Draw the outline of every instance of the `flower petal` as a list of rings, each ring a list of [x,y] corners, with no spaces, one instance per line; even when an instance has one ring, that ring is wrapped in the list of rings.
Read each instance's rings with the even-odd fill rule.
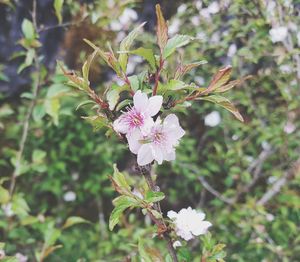
[[[210,222],[206,221],[201,221],[203,222],[199,223],[197,228],[193,229],[192,233],[197,236],[204,234],[206,234],[208,230],[209,227],[213,225]]]
[[[127,140],[129,145],[129,148],[132,153],[137,154],[138,152],[138,151],[142,145],[140,142],[140,141],[143,137],[141,132],[140,130],[136,128],[131,132],[126,135]]]
[[[152,149],[150,144],[145,144],[141,146],[141,147],[138,151],[137,158],[137,162],[139,166],[143,166],[148,164],[152,162],[154,159],[152,153]]]
[[[164,129],[166,132],[170,133],[170,137],[171,135],[173,141],[173,139],[177,140],[182,137],[185,133],[185,132],[181,127],[179,123],[178,117],[174,114],[169,114],[165,119],[163,123]]]
[[[160,147],[158,146],[153,145],[152,148],[152,154],[154,158],[158,163],[159,165],[162,164],[163,160],[163,153]]]
[[[142,93],[139,89],[134,95],[133,97],[134,105],[134,106],[138,112],[144,111],[147,107],[149,103],[148,98],[146,93]]]
[[[178,215],[175,211],[171,210],[172,211],[168,211],[167,216],[171,219],[176,219],[177,215]]]
[[[113,126],[114,130],[117,132],[124,134],[128,133],[129,129],[129,125],[128,125],[125,120],[124,122],[124,117],[122,116],[120,117],[114,121]]]
[[[140,128],[143,135],[146,136],[150,133],[152,126],[153,128],[154,122],[152,118],[153,117],[147,117],[144,121],[144,123]]]
[[[148,105],[147,110],[150,115],[151,116],[155,116],[160,110],[162,105],[163,99],[163,97],[161,96],[154,96],[149,98],[149,102]]]

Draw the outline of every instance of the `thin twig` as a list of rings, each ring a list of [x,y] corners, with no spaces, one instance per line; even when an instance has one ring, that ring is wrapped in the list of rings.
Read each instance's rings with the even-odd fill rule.
[[[233,199],[229,199],[223,196],[223,195],[213,188],[211,186],[205,179],[203,176],[199,176],[198,178],[201,183],[205,189],[218,198],[222,201],[230,205],[234,204],[234,203]]]
[[[257,205],[264,205],[270,200],[277,194],[278,194],[283,186],[291,179],[296,176],[300,174],[300,158],[297,158],[299,159],[295,162],[294,163],[291,168],[284,173],[282,177],[277,180],[272,186],[262,197],[258,202],[257,200]]]
[[[16,158],[15,168],[11,176],[11,181],[9,190],[10,198],[12,198],[16,182],[16,179],[19,174],[21,166],[21,163],[25,145],[28,137],[29,125],[30,120],[33,110],[34,106],[35,106],[40,84],[40,66],[39,59],[37,53],[35,53],[34,58],[35,67],[37,75],[36,78],[33,88],[33,98],[30,103],[28,109],[25,119],[23,123],[23,127],[22,134],[19,146],[19,149],[17,153]],[[33,4],[33,11],[32,16],[33,24],[36,30],[37,30],[36,14],[36,1],[34,1]]]

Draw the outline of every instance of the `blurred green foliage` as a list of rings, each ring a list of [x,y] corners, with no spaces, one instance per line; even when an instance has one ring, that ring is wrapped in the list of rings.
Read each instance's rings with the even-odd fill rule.
[[[285,175],[300,155],[299,69],[299,24],[299,7],[288,1],[187,1],[179,6],[177,12],[169,20],[169,29],[197,37],[180,55],[185,63],[203,60],[209,62],[189,72],[187,79],[205,87],[212,76],[223,64],[232,64],[234,79],[249,75],[254,77],[230,92],[230,97],[245,118],[245,124],[235,120],[231,114],[212,104],[204,101],[194,103],[191,111],[182,110],[181,121],[187,133],[177,151],[177,158],[175,162],[157,167],[158,183],[167,197],[162,203],[163,213],[171,209],[176,210],[190,205],[205,210],[213,226],[210,235],[197,239],[189,245],[191,261],[199,261],[201,253],[206,255],[207,261],[216,261],[224,257],[224,251],[213,250],[216,243],[226,243],[227,261],[296,261],[300,258],[299,214],[299,174],[295,174],[281,189],[279,193],[262,206],[257,204],[262,197],[281,177]],[[130,174],[133,184],[139,185],[141,178],[134,172],[134,158],[116,137],[107,138],[102,131],[93,132],[92,127],[79,117],[87,114],[84,106],[74,111],[80,97],[74,97],[64,85],[66,79],[58,72],[48,72],[41,66],[42,85],[35,104],[13,198],[9,199],[8,193],[10,176],[13,171],[24,120],[32,95],[29,89],[24,91],[20,99],[3,103],[0,108],[0,174],[0,204],[0,241],[6,243],[5,253],[12,256],[19,252],[29,257],[29,261],[37,260],[52,248],[57,248],[46,261],[122,261],[143,253],[140,249],[153,247],[155,228],[138,212],[132,213],[122,219],[123,228],[108,231],[108,219],[113,207],[111,201],[115,194],[107,177],[113,173],[113,163],[118,163],[118,168]],[[108,15],[108,1],[96,1],[94,5],[86,6],[85,13],[91,23],[100,25],[109,31],[116,18]],[[24,37],[23,45],[27,51],[22,54],[25,59],[19,70],[32,66],[35,52],[40,46],[30,21],[24,19],[23,26]],[[272,43],[269,31],[276,24],[288,27],[288,37],[281,42]],[[63,8],[75,17],[81,8],[80,4],[66,0]],[[69,228],[62,229],[67,219],[76,216],[93,223],[82,223]],[[209,126],[206,116],[216,110],[221,116],[220,124]],[[137,40],[149,45],[154,42],[151,34],[146,32]],[[117,36],[112,40],[109,32],[98,41],[104,44],[109,38],[113,46],[117,44]],[[179,62],[175,56],[168,59],[168,66],[175,69]],[[94,85],[102,93],[105,85],[102,81]],[[61,23],[59,1],[55,1],[57,5],[56,14]],[[179,252],[186,261],[185,247],[180,247]],[[120,2],[121,8],[116,8],[121,14],[126,5]],[[163,250],[165,245],[159,242],[154,244]],[[147,239],[146,243],[139,245],[139,239]],[[144,65],[134,64],[141,72]],[[76,218],[73,222],[86,222]],[[137,27],[132,21],[130,28]],[[1,79],[6,79],[1,70]],[[277,6],[271,10],[272,2]],[[138,3],[135,10],[140,11]]]

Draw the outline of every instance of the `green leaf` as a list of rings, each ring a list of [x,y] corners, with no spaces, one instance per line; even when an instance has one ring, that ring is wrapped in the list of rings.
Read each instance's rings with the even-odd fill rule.
[[[126,191],[131,192],[131,189],[127,181],[126,180],[125,176],[119,171],[115,163],[113,166],[114,170],[113,179],[113,181],[115,184],[115,186],[119,187],[121,189]]]
[[[138,89],[139,91],[140,85],[139,79],[137,75],[133,75],[127,78],[129,79],[132,90],[134,90],[136,92]]]
[[[165,59],[168,57],[178,48],[188,44],[193,38],[189,36],[185,35],[175,35],[175,36],[168,40],[168,41],[163,51],[163,58]]]
[[[126,99],[122,101],[117,105],[116,110],[117,111],[119,111],[126,106],[132,103],[132,100],[128,99]]]
[[[217,95],[209,95],[211,96],[206,96],[197,98],[197,100],[204,100],[212,102],[219,105],[227,110],[233,114],[236,118],[242,122],[244,121],[243,118],[236,108],[227,98]]]
[[[138,202],[133,198],[126,196],[121,196],[117,198],[116,198],[113,203],[114,203],[115,207],[112,212],[109,219],[109,229],[112,231],[116,224],[118,224],[121,216],[122,216],[122,214],[127,208],[132,207],[138,206]]]
[[[39,122],[45,115],[46,113],[45,109],[44,104],[39,104],[35,105],[35,106],[33,110],[32,116],[35,122]]]
[[[54,245],[57,240],[60,236],[62,231],[54,227],[53,223],[49,224],[47,229],[46,230],[44,237],[45,246],[48,247]]]
[[[76,111],[81,107],[88,104],[97,104],[93,101],[91,100],[88,100],[84,101],[78,104],[76,108]]]
[[[60,25],[62,22],[62,9],[64,1],[65,0],[55,0],[54,3],[54,7],[56,16],[58,19]]]
[[[30,211],[29,207],[27,203],[23,197],[23,196],[14,194],[12,201],[12,209],[14,213],[21,217],[23,217],[28,216],[28,212]]]
[[[163,192],[147,191],[145,197],[145,201],[149,202],[147,203],[152,203],[160,201],[164,199],[165,197],[165,196]]]
[[[144,246],[143,240],[141,239],[139,239],[138,245],[138,249],[140,257],[143,260],[141,261],[147,262],[151,262],[153,261],[151,257],[147,252]]]
[[[174,91],[184,89],[187,85],[183,82],[179,80],[171,79],[173,80],[170,80],[167,84],[166,86],[165,84],[165,89],[169,91],[169,90]]]
[[[5,204],[9,202],[10,198],[10,196],[8,190],[7,190],[1,186],[0,187],[0,202],[1,204]]]
[[[115,108],[115,107],[118,102],[120,97],[120,93],[125,90],[126,86],[121,87],[115,84],[113,84],[108,92],[107,91],[106,98],[107,99],[109,106],[109,108],[112,112]]]
[[[45,100],[45,112],[52,117],[53,121],[56,126],[58,125],[59,117],[60,102],[59,99],[54,97],[54,98],[49,99]]]
[[[66,221],[62,228],[63,229],[65,229],[74,225],[82,223],[86,223],[90,224],[90,222],[80,217],[76,216],[71,216],[73,217],[69,217]]]
[[[153,70],[155,70],[156,66],[156,60],[153,52],[152,49],[148,49],[141,47],[137,49],[130,52],[130,53],[141,56],[142,57],[146,59],[150,65]]]
[[[102,128],[105,127],[109,127],[109,125],[108,121],[106,117],[102,115],[98,115],[94,116],[82,117],[82,118],[90,123],[93,127],[93,131],[97,131]]]
[[[43,161],[47,154],[46,152],[38,149],[35,149],[33,152],[32,157],[32,161],[38,163],[39,163]]]
[[[20,260],[15,257],[9,256],[5,256],[2,260],[1,258],[1,262],[20,262],[18,261]]]
[[[89,75],[90,67],[93,60],[97,54],[98,53],[96,49],[92,54],[92,55],[89,56],[87,60],[82,67],[82,70],[83,78],[89,86],[89,79],[88,81]]]
[[[35,30],[32,22],[27,19],[24,19],[21,26],[22,30],[23,33],[26,39],[31,40],[35,38]]]
[[[123,71],[124,72],[126,73],[127,64],[128,60],[128,56],[127,51],[129,51],[133,42],[137,36],[140,30],[145,24],[145,22],[144,22],[128,34],[128,36],[123,39],[120,44],[120,52],[118,60],[121,67]],[[122,53],[123,52],[125,53]]]

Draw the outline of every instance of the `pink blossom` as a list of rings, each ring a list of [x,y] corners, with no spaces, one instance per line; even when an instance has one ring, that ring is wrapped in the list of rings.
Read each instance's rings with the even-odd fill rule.
[[[137,129],[141,130],[142,134],[146,134],[150,130],[152,125],[153,125],[153,121],[152,116],[155,116],[159,111],[161,107],[163,99],[162,96],[153,96],[148,99],[147,95],[139,90],[135,94],[133,98],[134,106],[128,109],[128,111],[123,113],[116,121],[115,119],[113,126],[115,130],[120,133],[129,135]]]
[[[180,139],[186,132],[180,127],[178,119],[175,114],[169,114],[162,123],[159,117],[152,127],[147,135],[143,135],[142,132],[136,129],[127,137],[129,145],[130,150],[135,154],[137,154],[137,159],[138,165],[142,166],[151,163],[154,159],[160,164],[164,161],[162,160],[170,161],[175,159],[175,148],[178,144]]]

